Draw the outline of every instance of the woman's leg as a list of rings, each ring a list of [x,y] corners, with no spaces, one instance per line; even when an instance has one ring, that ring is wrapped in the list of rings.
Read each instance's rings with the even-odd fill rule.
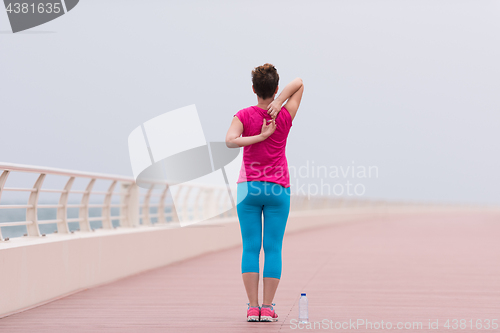
[[[243,280],[249,301],[249,305],[252,307],[257,307],[259,306],[258,295],[259,273],[249,272],[248,273],[244,273],[242,274]]]
[[[243,248],[241,268],[242,276],[249,301],[250,306],[258,306],[259,261],[260,252],[262,245],[262,205],[257,204],[250,195],[244,193],[245,190],[240,190],[243,186],[238,185],[238,196],[245,195],[244,199],[238,200],[237,210],[240,226],[242,238]]]
[[[264,295],[263,304],[272,304],[281,276],[282,262],[282,244],[289,212],[290,204],[290,189],[273,183],[272,191],[268,193],[271,197],[268,200],[269,205],[264,205],[263,211],[264,217],[264,237],[263,241],[265,257],[263,277],[264,285]]]
[[[263,278],[263,304],[268,305],[272,305],[273,301],[280,279],[274,278]]]

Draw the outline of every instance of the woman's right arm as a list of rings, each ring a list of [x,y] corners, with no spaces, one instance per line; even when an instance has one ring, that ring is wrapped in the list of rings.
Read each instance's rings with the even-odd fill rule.
[[[284,106],[290,114],[293,121],[300,105],[304,87],[303,80],[298,77],[292,81],[288,84],[274,101],[269,104],[268,109],[268,114],[270,114],[274,119],[280,111],[283,104],[287,99],[288,101]]]
[[[229,129],[226,136],[226,146],[229,148],[235,148],[247,146],[256,143],[260,142],[266,139],[275,131],[276,127],[275,120],[273,119],[267,121],[272,121],[268,124],[266,124],[266,120],[264,117],[261,133],[257,135],[251,136],[242,137],[241,135],[243,132],[243,124],[236,115],[233,119]]]

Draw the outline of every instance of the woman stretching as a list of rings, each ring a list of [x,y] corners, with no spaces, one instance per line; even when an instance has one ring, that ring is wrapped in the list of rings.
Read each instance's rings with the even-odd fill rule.
[[[237,211],[241,231],[243,246],[241,269],[244,284],[248,298],[247,321],[277,321],[278,316],[273,307],[273,300],[281,277],[282,261],[281,255],[283,238],[290,208],[290,185],[288,167],[285,152],[287,137],[300,104],[304,88],[301,78],[296,78],[286,86],[276,99],[274,98],[278,90],[279,76],[276,69],[273,65],[267,63],[252,70],[252,90],[257,96],[258,104],[245,108],[237,112],[234,116],[226,137],[226,145],[231,148],[244,147],[243,160],[237,185]],[[263,302],[260,308],[258,298],[259,270],[259,260],[262,242],[265,256],[263,275]],[[264,231],[262,240],[262,214],[264,219],[263,227]]]

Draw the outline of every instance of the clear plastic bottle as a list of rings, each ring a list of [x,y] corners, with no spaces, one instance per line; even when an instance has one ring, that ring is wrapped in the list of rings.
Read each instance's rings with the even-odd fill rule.
[[[299,323],[307,323],[309,322],[308,311],[308,300],[306,296],[306,293],[301,293],[301,296],[299,300]]]

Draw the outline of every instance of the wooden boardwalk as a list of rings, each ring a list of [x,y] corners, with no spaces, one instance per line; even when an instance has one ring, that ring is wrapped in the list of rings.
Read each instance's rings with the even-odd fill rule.
[[[249,323],[245,321],[247,300],[240,274],[241,247],[208,254],[133,276],[105,285],[83,291],[30,310],[0,319],[0,332],[245,332],[278,332],[301,331],[293,324],[298,315],[298,299],[301,292],[307,292],[311,322],[322,322],[322,327],[316,326],[316,331],[344,331],[339,326],[360,332],[377,331],[377,325],[406,325],[421,321],[422,329],[415,327],[403,331],[438,332],[459,331],[472,333],[479,318],[485,326],[487,319],[500,321],[500,216],[488,214],[433,214],[435,215],[406,216],[355,221],[286,235],[283,248],[283,274],[275,300],[279,321],[274,323]],[[453,326],[453,319],[465,320],[467,328],[454,330],[444,327],[448,318]],[[438,320],[439,330],[428,330],[429,320],[434,323]],[[348,323],[361,323],[372,322],[372,329],[364,323],[356,327]]]

